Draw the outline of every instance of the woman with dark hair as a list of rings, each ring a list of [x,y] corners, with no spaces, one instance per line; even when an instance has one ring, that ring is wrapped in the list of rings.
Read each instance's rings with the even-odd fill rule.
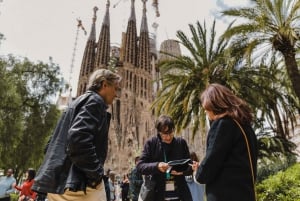
[[[254,186],[256,177],[257,163],[257,138],[251,126],[253,118],[250,107],[245,102],[226,87],[219,84],[210,84],[201,95],[201,103],[210,122],[210,127],[207,138],[207,147],[206,154],[201,163],[194,162],[193,169],[197,171],[195,176],[197,181],[206,185],[206,189],[207,201],[219,201],[223,200],[238,201],[255,201],[255,191]]]
[[[20,193],[18,201],[34,201],[35,197],[36,197],[36,193],[31,190],[31,188],[34,182],[34,178],[36,173],[34,169],[29,168],[26,172],[25,175],[25,180],[22,185],[23,186],[15,186],[15,190],[16,189],[20,191]]]

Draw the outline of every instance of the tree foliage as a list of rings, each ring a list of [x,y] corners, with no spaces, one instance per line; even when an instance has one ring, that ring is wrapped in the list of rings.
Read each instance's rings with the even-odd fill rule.
[[[0,120],[0,140],[2,144],[0,151],[1,168],[15,168],[17,175],[30,167],[37,168],[40,164],[43,153],[44,146],[57,119],[59,112],[53,102],[55,95],[59,90],[61,82],[59,78],[59,67],[50,60],[48,64],[41,62],[34,63],[25,58],[19,59],[9,54],[9,56],[0,58],[0,100],[0,114],[2,118]]]
[[[233,17],[237,20],[242,19],[241,23],[237,24],[226,31],[223,36],[226,38],[230,38],[235,37],[235,42],[240,44],[240,41],[246,41],[248,45],[245,52],[247,52],[249,56],[252,54],[259,58],[268,55],[274,50],[279,53],[277,56],[283,58],[285,62],[285,66],[289,80],[291,84],[292,93],[298,98],[298,102],[300,102],[300,72],[296,60],[296,51],[300,46],[300,31],[299,27],[300,21],[300,0],[256,0],[248,7],[228,9],[222,12],[224,15]]]
[[[205,125],[205,115],[198,97],[208,84],[217,82],[224,85],[233,90],[238,96],[243,98],[250,105],[257,117],[255,124],[255,128],[260,129],[264,128],[265,122],[269,122],[275,134],[284,138],[289,137],[289,125],[293,125],[296,120],[295,115],[299,106],[296,100],[290,91],[290,85],[286,78],[286,73],[280,65],[273,57],[267,61],[262,58],[261,63],[255,65],[250,61],[245,60],[245,50],[248,44],[242,42],[238,44],[224,39],[223,37],[217,38],[214,23],[208,32],[205,23],[201,24],[197,21],[196,26],[190,24],[191,38],[181,31],[176,32],[181,44],[188,49],[191,56],[173,56],[173,59],[162,61],[159,65],[161,75],[162,87],[159,91],[153,105],[157,114],[166,113],[172,116],[176,123],[177,129],[183,129],[189,126],[193,127],[193,132],[196,133],[199,129],[205,132],[203,128]],[[226,29],[230,29],[231,25]]]
[[[300,193],[299,189],[300,187],[300,164],[298,163],[290,167],[285,171],[281,171],[265,180],[264,180],[256,186],[257,196],[257,200],[262,201],[293,201],[300,200]]]

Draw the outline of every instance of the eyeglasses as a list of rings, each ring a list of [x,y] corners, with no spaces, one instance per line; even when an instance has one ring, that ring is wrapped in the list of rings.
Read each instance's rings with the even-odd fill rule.
[[[159,132],[161,136],[162,137],[166,138],[167,137],[173,137],[174,133],[174,132],[173,128],[172,130],[170,130],[163,132]]]

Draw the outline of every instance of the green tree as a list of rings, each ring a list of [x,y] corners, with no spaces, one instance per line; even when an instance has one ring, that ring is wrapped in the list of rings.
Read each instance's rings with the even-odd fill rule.
[[[157,97],[153,104],[153,106],[157,114],[162,113],[167,113],[172,116],[175,122],[177,129],[183,129],[188,126],[192,126],[194,135],[200,128],[205,134],[205,114],[200,106],[199,95],[206,87],[209,83],[222,81],[227,75],[228,70],[238,62],[238,57],[230,57],[231,52],[225,48],[228,46],[228,41],[222,40],[216,41],[215,22],[213,24],[209,35],[207,32],[205,21],[203,27],[198,21],[195,26],[191,24],[189,26],[192,36],[191,41],[184,32],[180,31],[176,32],[180,42],[189,52],[192,56],[176,56],[170,55],[173,59],[163,61],[159,64],[159,68],[162,75],[162,87],[158,92]],[[229,60],[230,66],[229,68],[225,60]]]
[[[44,148],[52,129],[58,118],[59,112],[53,102],[54,98],[60,87],[61,82],[59,78],[59,67],[50,60],[48,64],[40,62],[34,63],[25,58],[20,59],[10,55],[9,56],[0,58],[0,74],[1,78],[0,83],[1,87],[0,92],[0,114],[2,117],[0,120],[0,140],[2,143],[0,150],[1,167],[4,168],[12,167],[17,169],[17,175],[30,167],[38,168],[44,153]]]
[[[260,63],[256,65],[250,63],[228,77],[228,86],[236,92],[239,96],[244,98],[251,106],[256,116],[256,128],[263,129],[266,127],[270,127],[273,131],[273,135],[287,139],[290,135],[290,125],[294,125],[296,122],[296,115],[299,108],[299,105],[296,98],[291,93],[290,83],[286,78],[287,76],[280,63],[276,61],[276,55],[274,55],[266,62],[263,58]]]
[[[278,104],[287,105],[286,93],[280,89],[275,88],[276,84],[269,86],[271,79],[274,83],[278,83],[282,80],[276,77],[280,70],[276,68],[272,71],[263,64],[256,66],[251,66],[251,62],[245,63],[244,58],[244,51],[247,46],[243,43],[230,45],[229,41],[223,39],[222,37],[217,40],[215,29],[215,23],[213,23],[210,33],[207,32],[205,22],[203,26],[197,21],[196,27],[189,25],[192,36],[190,40],[186,34],[181,31],[176,32],[180,42],[189,52],[191,56],[173,56],[173,59],[163,61],[158,65],[162,75],[162,87],[159,91],[156,99],[153,104],[157,114],[162,113],[168,113],[174,118],[177,128],[182,129],[192,125],[194,134],[198,130],[204,128],[205,115],[200,106],[199,95],[206,87],[208,84],[216,82],[225,85],[230,88],[238,95],[246,100],[256,113],[262,113],[262,116],[257,123],[257,127],[262,127],[265,120],[273,116],[272,110],[267,110],[270,104]],[[274,102],[274,96],[276,97],[277,101]],[[290,109],[288,106],[283,109]]]
[[[300,101],[300,75],[299,68],[296,61],[296,50],[299,45],[299,24],[300,0],[252,0],[252,6],[243,8],[239,8],[229,9],[222,12],[226,16],[236,17],[244,20],[240,24],[233,26],[224,33],[224,37],[229,38],[236,35],[237,41],[248,41],[247,52],[250,54],[254,52],[260,55],[262,55],[270,53],[271,48],[281,53],[284,59],[287,72],[290,82],[291,80],[293,91]]]

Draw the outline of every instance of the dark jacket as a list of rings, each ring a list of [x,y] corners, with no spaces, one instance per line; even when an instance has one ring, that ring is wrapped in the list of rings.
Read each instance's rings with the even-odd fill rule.
[[[146,141],[144,148],[139,161],[137,165],[137,168],[139,172],[144,175],[152,175],[152,178],[156,181],[155,194],[155,201],[163,201],[164,199],[166,176],[166,174],[159,171],[158,166],[158,162],[165,162],[162,142],[158,133],[157,136],[153,137]],[[174,138],[170,145],[170,150],[167,154],[167,161],[183,159],[191,158],[187,144],[185,140],[181,138]],[[193,173],[191,169],[183,175],[175,176],[175,188],[182,201],[193,201],[188,187],[184,175],[189,175]]]
[[[48,145],[44,160],[35,178],[35,182],[32,188],[35,191],[45,193],[53,193],[62,194],[68,188],[73,191],[85,191],[87,186],[94,188],[101,182],[103,174],[103,167],[107,153],[107,147],[108,133],[110,121],[110,114],[106,112],[108,107],[104,102],[101,96],[94,92],[89,91],[76,99],[63,114],[58,123],[55,129]]]
[[[136,167],[134,167],[129,176],[130,183],[129,184],[130,197],[133,201],[137,201],[138,199],[138,198],[143,180],[142,176],[140,172],[138,172]]]
[[[108,182],[109,178],[107,175],[103,175],[103,180],[105,188],[106,196],[107,201],[110,201],[110,193],[109,180]]]
[[[207,147],[206,154],[197,171],[196,176],[197,181],[206,185],[207,201],[222,201],[226,200],[235,201],[254,201],[254,191],[248,153],[244,137],[238,125],[229,117],[224,117],[212,122],[207,139]],[[256,175],[257,155],[257,139],[255,134],[250,125],[242,125],[243,129],[244,129],[248,140],[254,171],[254,175]]]

